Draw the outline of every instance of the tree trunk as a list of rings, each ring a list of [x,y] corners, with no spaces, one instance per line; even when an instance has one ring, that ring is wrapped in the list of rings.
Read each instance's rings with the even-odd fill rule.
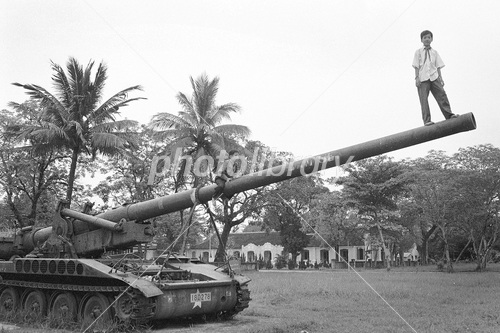
[[[74,148],[72,153],[70,171],[68,179],[68,186],[67,190],[66,199],[69,206],[71,203],[73,188],[75,179],[77,162],[79,154],[79,147],[75,147],[77,148]]]
[[[194,213],[196,209],[196,205],[194,205],[191,209],[186,222],[185,224],[187,229],[184,234],[183,237],[181,249],[181,254],[186,255],[186,249],[187,241],[189,236],[190,230],[190,226],[191,228]]]
[[[421,262],[423,265],[427,265],[429,260],[428,255],[428,242],[430,238],[435,231],[437,227],[438,226],[434,225],[427,231],[428,232],[422,233],[422,245],[420,251]]]
[[[288,265],[290,266],[287,268],[291,269],[295,269],[297,261],[298,254],[296,253],[292,253],[292,258],[291,260],[293,264],[293,266]]]
[[[464,247],[455,261],[455,264],[457,264],[460,258],[468,246],[471,242],[472,239],[470,237],[467,243]]]
[[[480,244],[478,251],[476,251],[476,257],[477,257],[476,261],[477,265],[475,270],[480,272],[484,270],[486,268],[487,260],[488,255],[491,249],[491,244],[493,244],[495,240],[496,242],[496,237],[493,238],[493,243],[491,240],[487,242],[483,235]]]
[[[445,254],[447,261],[447,272],[449,273],[453,273],[453,267],[449,252],[449,245],[447,241],[445,241]]]
[[[404,251],[401,245],[399,247],[400,266],[404,267],[405,266]]]
[[[449,248],[449,244],[447,240],[445,231],[443,226],[443,228],[440,228],[442,233],[444,244],[444,253],[446,258],[446,262],[447,272],[449,273],[453,273],[453,267],[452,262],[450,257]]]
[[[223,262],[225,258],[226,248],[227,241],[232,227],[230,223],[224,223],[223,230],[220,236],[221,236],[217,250],[215,258],[215,261],[222,262]]]
[[[388,248],[385,243],[381,227],[379,222],[378,221],[376,222],[379,233],[384,250],[384,260],[386,265],[387,271],[390,271],[391,267],[390,258],[390,252]]]
[[[17,208],[14,202],[14,198],[12,189],[13,185],[13,180],[11,175],[10,172],[6,172],[7,184],[5,192],[6,192],[7,196],[7,201],[8,205],[14,216],[17,221],[17,223],[21,228],[26,226],[24,219],[21,214],[21,213]],[[7,170],[9,169],[3,156],[2,154],[2,161],[3,167],[6,171]]]
[[[20,212],[17,208],[13,200],[13,197],[12,192],[9,188],[6,192],[7,194],[7,199],[8,205],[18,223],[20,228],[27,226],[26,222],[25,224],[25,220],[22,216]]]

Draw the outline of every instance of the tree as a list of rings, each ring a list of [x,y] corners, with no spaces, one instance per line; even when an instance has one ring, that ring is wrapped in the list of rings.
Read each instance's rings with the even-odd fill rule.
[[[339,246],[341,242],[354,243],[359,243],[363,238],[366,231],[359,218],[355,215],[353,210],[349,208],[347,201],[344,197],[342,191],[333,191],[319,194],[314,199],[309,216],[313,227],[330,246],[334,246],[337,253],[339,252]]]
[[[388,157],[383,155],[350,164],[346,169],[349,175],[339,180],[339,184],[343,186],[343,192],[351,207],[356,208],[367,224],[374,225],[378,231],[380,239],[383,245],[387,270],[390,270],[390,261],[391,255],[389,243],[384,237],[384,229],[391,230],[398,227],[393,216],[398,207],[397,204],[398,198],[404,194],[405,190],[406,180],[401,176],[405,170],[403,164],[394,161]],[[367,225],[368,230],[371,225]]]
[[[59,148],[69,149],[71,153],[71,162],[68,179],[66,199],[70,204],[71,202],[79,155],[85,153],[95,157],[98,152],[107,155],[119,154],[133,144],[125,131],[129,126],[134,126],[137,122],[130,120],[117,120],[116,117],[119,113],[119,109],[132,101],[144,99],[140,97],[134,98],[128,98],[128,93],[143,89],[138,85],[127,88],[115,94],[101,104],[105,83],[107,79],[107,66],[103,63],[99,64],[93,81],[91,77],[94,62],[90,61],[85,69],[76,59],[70,58],[66,66],[68,74],[66,74],[60,65],[50,62],[54,73],[52,78],[56,92],[54,96],[43,87],[33,84],[24,84],[14,83],[14,85],[25,88],[32,99],[40,103],[42,108],[39,115],[40,123],[36,125],[27,126],[22,129],[20,137],[24,139],[33,139],[37,141],[36,151],[46,151]]]
[[[422,210],[415,201],[413,197],[409,196],[407,199],[399,204],[401,215],[401,220],[403,221],[409,232],[409,238],[417,244],[417,250],[419,254],[421,264],[426,265],[429,263],[429,241],[437,229],[437,225],[432,224],[432,222],[425,218]]]
[[[450,158],[440,151],[432,151],[424,158],[415,160],[413,169],[406,175],[412,179],[410,187],[411,195],[420,213],[420,217],[438,230],[442,239],[444,247],[444,256],[446,260],[447,268],[447,272],[453,272],[453,267],[450,255],[450,238],[456,226],[456,216],[453,209],[455,194],[460,188],[456,181],[460,174],[453,167]]]
[[[489,144],[459,149],[454,156],[453,160],[460,171],[460,177],[454,179],[459,184],[458,189],[454,196],[456,205],[454,205],[459,227],[464,231],[473,247],[477,264],[476,270],[480,271],[485,269],[489,252],[500,238],[500,155],[500,149]]]
[[[225,256],[225,251],[230,232],[236,227],[251,218],[257,218],[264,207],[267,190],[266,186],[258,189],[243,192],[236,195],[221,207],[218,207],[212,211],[216,221],[219,221],[222,225],[222,231],[220,234],[221,239],[218,243],[217,253],[216,251],[215,261],[222,262]]]
[[[159,143],[153,139],[153,132],[144,125],[133,128],[132,127],[135,145],[127,154],[119,156],[112,156],[104,158],[100,161],[100,173],[107,175],[105,179],[92,189],[92,192],[99,195],[104,202],[107,208],[108,204],[114,205],[133,202],[140,202],[152,199],[155,197],[165,195],[172,191],[171,186],[171,182],[164,181],[154,186],[148,185],[148,177],[152,163],[148,163],[151,156],[159,154],[161,148]],[[168,177],[168,172],[164,175]]]
[[[16,137],[23,126],[32,126],[39,123],[36,115],[40,112],[38,103],[32,101],[21,104],[12,104],[14,111],[2,110],[0,114],[0,125],[1,129],[0,140],[0,185],[4,190],[6,202],[15,220],[10,226],[16,225],[20,227],[31,226],[36,224],[45,225],[50,222],[56,202],[56,198],[61,188],[60,179],[66,175],[65,171],[66,167],[62,161],[65,156],[56,151],[43,151],[36,153],[32,146],[38,143],[35,138],[31,139],[28,146],[19,145],[16,141]]]
[[[202,74],[195,80],[190,76],[191,85],[193,90],[191,98],[180,92],[176,96],[182,110],[176,115],[166,112],[155,114],[148,127],[156,131],[156,138],[168,141],[168,153],[172,154],[177,148],[181,148],[184,156],[189,156],[194,162],[203,156],[210,156],[215,159],[222,149],[242,148],[236,139],[247,137],[250,133],[248,127],[242,125],[228,124],[221,124],[226,120],[231,120],[231,114],[240,112],[240,106],[235,103],[228,103],[221,105],[216,105],[216,97],[219,87],[219,77],[209,80],[207,74]],[[182,159],[178,174],[178,180],[182,181],[185,175],[186,159]],[[195,179],[195,187],[199,181]]]
[[[295,263],[298,255],[308,244],[307,230],[308,226],[302,227],[302,216],[306,215],[310,212],[313,201],[316,197],[329,190],[321,184],[321,180],[313,176],[304,176],[288,180],[278,183],[275,189],[270,192],[267,200],[268,204],[264,218],[264,222],[271,228],[279,231],[284,251],[291,254],[293,263]]]
[[[231,199],[211,211],[215,216],[215,220],[222,224],[222,230],[220,234],[221,240],[218,244],[215,260],[220,262],[224,260],[225,251],[230,232],[238,226],[249,219],[253,219],[254,223],[259,223],[261,220],[262,213],[268,205],[266,198],[271,187],[270,185],[236,194]],[[260,169],[269,167],[273,163],[279,163],[273,157],[273,153],[270,152],[268,147],[257,141],[250,141],[246,143],[244,151],[247,156],[252,155],[253,164],[246,162],[246,170],[241,170],[242,174],[249,174],[257,171]]]
[[[134,131],[136,145],[129,154],[122,156],[113,156],[97,160],[101,174],[107,174],[106,178],[86,193],[87,198],[94,201],[96,194],[103,202],[103,207],[96,207],[100,211],[105,211],[114,206],[129,203],[141,202],[161,196],[165,196],[172,192],[172,183],[170,179],[170,173],[165,173],[163,181],[158,183],[154,186],[148,185],[148,177],[151,165],[147,162],[150,156],[159,154],[163,146],[153,138],[152,130],[143,125],[133,129]],[[155,229],[155,240],[158,246],[158,250],[180,251],[181,243],[178,238],[182,230],[182,224],[177,215],[167,214],[151,219]],[[199,242],[203,224],[195,224],[191,227],[195,230],[188,240],[194,243]]]
[[[209,79],[206,74],[202,74],[195,80],[190,76],[191,84],[193,91],[190,99],[182,92],[177,93],[177,99],[182,108],[177,115],[166,112],[156,114],[149,124],[150,128],[156,131],[156,137],[168,141],[167,155],[174,156],[178,148],[181,149],[183,157],[180,162],[175,181],[175,192],[186,183],[185,175],[191,175],[193,180],[192,186],[197,187],[207,181],[207,177],[201,177],[209,167],[207,159],[203,160],[199,170],[185,170],[188,166],[187,161],[191,158],[193,168],[197,161],[204,156],[211,156],[214,160],[222,149],[242,148],[237,141],[249,135],[250,131],[246,126],[221,123],[226,120],[231,120],[231,114],[241,111],[240,106],[234,103],[228,103],[221,105],[216,105],[216,98],[219,87],[219,78]],[[184,252],[189,229],[183,241],[182,251]],[[189,219],[183,222],[185,228],[189,228],[191,223]],[[182,211],[180,220],[184,220]]]

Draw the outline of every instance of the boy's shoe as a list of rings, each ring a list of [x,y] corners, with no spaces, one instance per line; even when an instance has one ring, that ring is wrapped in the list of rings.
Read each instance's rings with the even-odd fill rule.
[[[212,206],[215,207],[216,205],[216,198],[214,197],[213,196],[211,202],[212,200]]]
[[[428,126],[435,124],[433,123],[435,122],[430,121],[428,122],[427,122],[423,125]]]
[[[453,114],[452,117],[451,115],[449,119],[456,118],[460,115],[457,114]]]

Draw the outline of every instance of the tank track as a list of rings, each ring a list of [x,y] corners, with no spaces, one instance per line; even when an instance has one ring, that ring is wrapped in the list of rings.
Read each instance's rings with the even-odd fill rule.
[[[140,323],[147,323],[153,318],[156,308],[156,302],[155,298],[147,298],[138,291],[128,286],[109,286],[87,285],[72,285],[56,283],[52,283],[29,281],[7,280],[4,279],[0,281],[0,290],[8,286],[13,287],[31,289],[38,289],[58,291],[83,292],[87,293],[98,292],[117,297],[116,298],[115,310],[118,318],[122,318],[119,314],[129,314],[129,318],[135,322]],[[230,310],[224,313],[220,313],[218,316],[229,319],[238,313],[249,307],[250,297],[250,292],[247,285],[241,286],[238,282],[236,286],[237,300],[235,306]]]
[[[156,305],[155,298],[145,298],[142,294],[135,290],[129,290],[124,293],[129,296],[131,300],[131,310],[130,319],[138,323],[146,323],[150,321],[153,317],[156,309]]]
[[[249,303],[251,299],[250,296],[250,292],[247,285],[243,286],[241,286],[238,282],[236,291],[237,293],[237,301],[233,309],[224,315],[229,318],[230,318],[237,314],[238,313],[249,307]]]
[[[113,301],[115,308],[124,304],[117,300],[123,296],[130,301],[122,310],[126,313],[130,313],[130,319],[138,323],[146,323],[153,317],[155,308],[156,306],[154,298],[149,299],[145,297],[137,291],[127,286],[107,286],[85,285],[74,285],[26,281],[6,280],[1,280],[0,286],[0,290],[6,287],[13,287],[31,289],[40,289],[56,291],[82,292],[87,293],[97,292],[116,297],[117,299]],[[117,316],[117,320],[124,319]]]

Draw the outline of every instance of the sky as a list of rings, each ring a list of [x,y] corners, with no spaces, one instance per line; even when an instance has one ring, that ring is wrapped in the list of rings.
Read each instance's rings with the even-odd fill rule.
[[[233,102],[241,105],[242,113],[233,116],[233,123],[248,126],[252,132],[251,139],[260,141],[276,150],[292,152],[299,158],[315,155],[422,126],[421,113],[411,65],[415,50],[421,46],[420,32],[429,28],[434,34],[432,47],[438,51],[446,66],[442,70],[445,86],[453,112],[460,114],[473,112],[477,123],[477,129],[387,154],[397,159],[424,157],[431,148],[453,154],[460,148],[489,143],[500,147],[498,100],[500,72],[500,1],[470,1],[403,0],[313,1],[216,1],[170,1],[18,0],[14,1],[0,0],[0,109],[8,109],[8,101],[23,102],[28,98],[23,88],[12,86],[13,82],[37,84],[53,92],[50,61],[65,66],[70,56],[85,65],[91,60],[108,65],[108,80],[104,92],[106,98],[129,86],[142,85],[145,90],[129,97],[147,97],[122,109],[122,116],[145,124],[158,112],[176,113],[181,109],[175,97],[179,91],[191,96],[190,78],[205,73],[211,78],[218,76],[220,80],[216,104]],[[432,121],[445,120],[430,95]]]

